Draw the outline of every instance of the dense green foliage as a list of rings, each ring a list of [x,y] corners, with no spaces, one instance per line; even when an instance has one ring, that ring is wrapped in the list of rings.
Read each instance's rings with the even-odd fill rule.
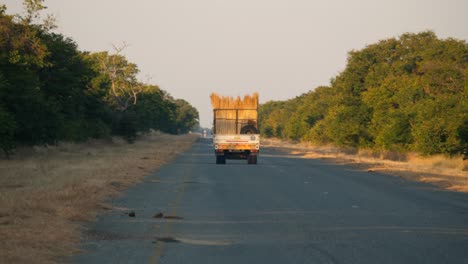
[[[156,86],[142,83],[137,81],[138,68],[135,64],[128,62],[124,56],[118,54],[81,52],[73,40],[51,31],[50,25],[38,24],[34,22],[38,17],[37,11],[43,9],[42,1],[25,1],[27,17],[7,15],[5,6],[0,6],[0,148],[7,153],[13,149],[16,143],[27,144],[53,144],[60,140],[76,141],[120,135],[132,142],[138,131],[144,132],[152,129],[170,133],[185,133],[198,124],[198,111],[184,100],[177,100]]]
[[[405,34],[398,38],[391,38],[366,47],[362,50],[350,52],[345,70],[332,80],[330,87],[320,87],[293,99],[283,102],[267,102],[261,106],[262,135],[267,136],[309,141],[319,144],[329,143],[346,147],[363,147],[381,150],[404,151],[416,151],[426,154],[444,153],[449,154],[457,153],[467,148],[468,138],[468,46],[465,41],[450,39],[442,40],[437,38],[433,32],[423,32],[418,34]]]

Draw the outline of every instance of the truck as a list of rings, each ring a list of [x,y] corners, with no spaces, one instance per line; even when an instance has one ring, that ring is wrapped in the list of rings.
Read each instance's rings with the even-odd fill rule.
[[[247,160],[247,164],[257,164],[257,160],[260,152],[260,138],[258,120],[258,93],[254,93],[252,96],[247,95],[242,99],[239,97],[235,98],[228,96],[220,96],[214,93],[210,95],[213,108],[213,141],[214,151],[216,158],[216,164],[226,164],[227,159]]]

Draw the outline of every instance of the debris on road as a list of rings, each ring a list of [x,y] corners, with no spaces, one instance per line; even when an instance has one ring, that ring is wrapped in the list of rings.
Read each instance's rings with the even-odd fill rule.
[[[172,237],[162,237],[158,238],[157,236],[156,241],[157,242],[172,243],[180,243],[180,241]]]
[[[153,217],[154,218],[163,218],[164,214],[163,216],[163,213],[159,212],[160,213],[156,213]]]

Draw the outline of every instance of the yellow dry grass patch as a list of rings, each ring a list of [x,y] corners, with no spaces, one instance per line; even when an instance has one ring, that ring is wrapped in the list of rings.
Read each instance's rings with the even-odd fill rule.
[[[468,192],[468,185],[463,186],[459,185],[458,186],[454,186],[448,187],[449,190],[461,192]]]
[[[24,150],[10,160],[0,160],[0,263],[54,263],[61,262],[62,258],[77,252],[76,246],[80,239],[81,222],[93,220],[99,211],[112,208],[104,203],[105,199],[114,196],[127,187],[140,181],[143,177],[171,160],[179,153],[188,149],[199,136],[193,135],[176,136],[154,133],[142,137],[133,145],[114,138],[113,142],[97,141],[84,144],[75,144],[65,143],[55,147]]]
[[[414,153],[404,154],[393,152],[378,152],[370,150],[364,150],[342,149],[331,146],[314,146],[307,143],[294,143],[275,139],[262,140],[262,146],[267,147],[274,148],[300,158],[323,159],[323,158],[332,159],[340,163],[352,164],[361,169],[370,172],[379,171],[404,178],[433,184],[440,187],[455,191],[459,191],[468,192],[468,167],[467,160],[464,161],[461,156],[449,157],[441,155],[437,155],[426,157]]]

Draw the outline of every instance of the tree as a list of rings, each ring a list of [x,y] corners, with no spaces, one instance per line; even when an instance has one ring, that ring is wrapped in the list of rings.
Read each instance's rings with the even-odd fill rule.
[[[15,144],[14,142],[14,138],[16,130],[16,123],[11,113],[7,112],[0,103],[0,148],[6,155],[8,157]],[[0,73],[0,98],[2,98],[1,92],[5,90],[4,87],[8,85],[6,81]]]
[[[285,137],[296,140],[308,140],[317,143],[330,143],[346,147],[370,147],[381,150],[409,151],[413,150],[426,154],[442,153],[447,154],[458,153],[467,148],[468,134],[468,105],[468,87],[467,83],[468,69],[468,47],[467,42],[453,39],[441,40],[431,31],[414,34],[406,33],[397,38],[390,38],[368,46],[361,50],[350,51],[346,69],[331,80],[331,88],[319,88],[297,98],[283,102],[267,103],[261,106],[262,120],[262,134],[269,136]],[[281,133],[274,133],[279,129]]]
[[[164,92],[156,86],[152,85],[146,85],[143,89],[139,97],[138,104],[134,107],[137,114],[138,131],[149,131],[150,129],[163,131],[164,132],[174,133],[175,129],[175,121],[174,114],[175,104],[165,98],[166,96]]]
[[[175,99],[176,111],[176,119],[178,134],[183,133],[181,134],[186,133],[190,131],[192,129],[199,124],[199,114],[197,110],[197,109],[192,106],[186,101],[182,99],[177,99],[176,101]]]
[[[27,12],[26,17],[7,15],[5,6],[0,4],[0,50],[0,148],[8,155],[16,143],[25,144],[56,144],[59,140],[74,141],[82,141],[91,137],[98,138],[107,137],[112,134],[124,136],[130,143],[136,138],[137,132],[155,129],[170,133],[185,132],[198,123],[198,111],[185,101],[174,99],[166,92],[153,85],[147,85],[137,80],[138,67],[120,54],[126,46],[114,47],[116,54],[80,52],[75,42],[61,34],[52,32],[46,24],[35,24],[40,16],[40,11],[44,10],[43,0],[29,0],[24,2]]]
[[[101,73],[105,74],[111,83],[111,87],[109,95],[112,99],[112,102],[116,109],[122,112],[126,111],[132,104],[137,105],[138,95],[142,90],[143,84],[137,81],[138,68],[136,64],[128,62],[126,58],[120,54],[128,45],[124,42],[120,47],[113,45],[115,54],[110,55],[106,52],[104,52],[97,54],[97,58],[99,59],[101,68],[100,69]]]
[[[14,22],[13,16],[2,14],[0,17],[0,35],[5,36],[0,39],[0,74],[5,83],[0,88],[0,104],[8,115],[15,120],[16,128],[15,139],[27,143],[43,143],[51,139],[47,134],[49,125],[48,120],[53,119],[54,115],[48,115],[45,113],[51,113],[54,106],[46,101],[40,90],[40,81],[37,74],[38,71],[47,64],[47,48],[42,42],[39,36],[39,29],[25,24]]]
[[[44,0],[23,0],[23,5],[26,11],[27,15],[23,19],[26,25],[27,24],[32,24],[34,20],[37,20],[40,16],[40,11],[41,11],[47,8],[44,4]]]

